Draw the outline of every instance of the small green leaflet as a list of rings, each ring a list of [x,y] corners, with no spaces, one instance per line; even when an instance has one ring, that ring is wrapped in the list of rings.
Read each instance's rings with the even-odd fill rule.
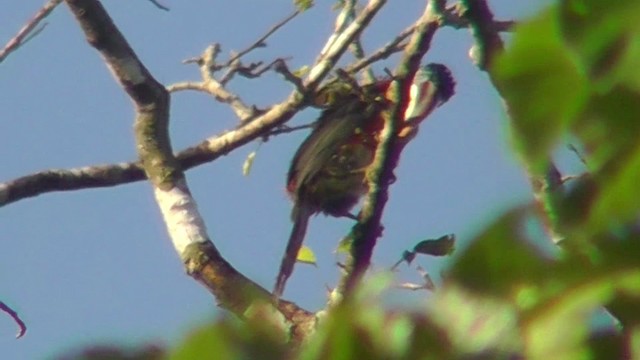
[[[256,151],[252,151],[247,157],[244,162],[242,168],[242,172],[243,176],[248,176],[250,172],[256,155]]]
[[[314,252],[307,246],[303,245],[300,249],[296,258],[297,262],[308,264],[316,266],[316,260],[317,262]]]

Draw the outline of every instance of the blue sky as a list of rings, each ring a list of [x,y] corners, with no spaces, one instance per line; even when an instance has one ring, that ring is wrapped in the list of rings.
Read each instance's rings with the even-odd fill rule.
[[[209,293],[186,275],[165,230],[148,183],[140,182],[119,187],[47,194],[0,208],[0,299],[18,311],[30,328],[23,339],[14,340],[15,325],[5,316],[0,316],[0,357],[8,359],[41,359],[91,343],[137,344],[146,341],[174,345],[190,328],[215,318],[220,313]],[[457,94],[424,123],[417,138],[404,152],[384,219],[385,230],[374,257],[374,269],[389,268],[405,250],[420,240],[454,232],[463,243],[504,210],[531,199],[527,178],[510,152],[506,125],[500,102],[485,75],[474,68],[467,55],[472,39],[466,30],[439,30],[425,61],[446,63],[458,81]],[[132,133],[133,111],[129,100],[113,79],[96,51],[89,47],[64,4],[47,19],[47,29],[0,65],[0,183],[47,168],[65,168],[133,160],[136,156]],[[268,289],[272,286],[290,228],[290,205],[283,186],[291,155],[307,133],[301,132],[274,138],[260,146],[250,177],[242,176],[242,163],[258,143],[250,144],[225,157],[188,172],[188,180],[213,240],[224,256],[242,272]],[[184,80],[198,80],[198,68],[180,61],[199,55],[209,43],[220,42],[224,52],[245,47],[292,11],[291,1],[244,0],[229,2],[164,0],[171,12],[158,11],[148,1],[106,1],[106,7],[141,59],[159,81],[167,85]],[[318,267],[298,266],[284,296],[313,311],[325,303],[325,285],[334,284],[338,276],[333,249],[352,224],[346,219],[313,217],[306,242],[318,256]],[[312,62],[332,28],[331,1],[322,1],[268,40],[268,47],[252,53],[246,61],[291,57],[291,69]],[[186,147],[238,124],[230,110],[202,93],[184,92],[173,94],[171,132],[174,150]],[[364,39],[365,48],[371,52],[419,16],[424,1],[390,1]],[[256,80],[237,79],[230,88],[260,107],[283,100],[291,86],[272,73]],[[7,42],[44,1],[11,1],[0,14],[0,41]],[[533,14],[549,1],[501,1],[490,1],[499,18],[521,18]],[[418,303],[425,295],[397,291],[392,297],[406,304]],[[418,263],[435,273],[447,260],[418,259]],[[309,123],[318,113],[308,109],[292,119],[294,124]],[[417,280],[417,274],[404,266],[398,280]],[[380,66],[394,67],[395,57]]]

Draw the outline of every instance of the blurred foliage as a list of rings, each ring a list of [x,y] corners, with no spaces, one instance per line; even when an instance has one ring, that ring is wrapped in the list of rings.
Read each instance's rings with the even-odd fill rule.
[[[596,0],[564,1],[518,27],[512,46],[499,60],[493,70],[499,81],[499,86],[510,107],[512,119],[512,133],[515,146],[530,171],[540,174],[546,170],[551,154],[560,141],[570,136],[580,140],[588,167],[588,173],[570,187],[570,191],[555,209],[562,221],[558,230],[580,242],[595,234],[608,233],[637,219],[640,200],[636,189],[640,176],[640,75],[637,67],[640,62],[640,2],[633,0],[606,2]]]
[[[491,70],[497,80],[497,87],[508,104],[514,150],[520,157],[526,170],[534,175],[543,175],[557,147],[568,139],[575,140],[584,153],[587,168],[584,174],[558,188],[554,203],[544,206],[554,212],[556,231],[562,235],[561,250],[552,255],[535,246],[524,224],[543,215],[535,205],[524,205],[505,214],[490,224],[461,252],[457,254],[443,277],[443,283],[425,303],[424,312],[391,311],[381,306],[379,292],[388,286],[372,280],[354,297],[346,300],[321,319],[319,329],[298,351],[288,353],[284,340],[271,329],[268,321],[241,322],[225,319],[194,331],[170,354],[169,359],[512,359],[607,359],[640,358],[640,1],[565,0],[517,27],[510,45]],[[609,326],[597,328],[593,325],[594,314],[603,309],[610,313]]]
[[[165,358],[166,356],[165,352],[161,346],[157,345],[150,345],[141,347],[136,349],[132,348],[123,348],[112,345],[100,345],[96,346],[91,346],[79,351],[72,352],[56,359],[61,360],[157,360]]]
[[[294,6],[300,11],[305,11],[309,9],[314,5],[314,1],[312,0],[294,0]]]

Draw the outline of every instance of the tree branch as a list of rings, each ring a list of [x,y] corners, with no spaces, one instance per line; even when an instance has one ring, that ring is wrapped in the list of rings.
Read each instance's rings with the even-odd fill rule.
[[[296,17],[300,14],[300,10],[296,10],[291,14],[281,21],[273,26],[261,37],[257,40],[251,45],[245,49],[232,56],[223,67],[227,67],[231,66],[234,62],[253,50],[257,48],[266,46],[265,41],[273,34],[278,30]]]
[[[203,81],[195,83],[191,82],[178,83],[167,87],[168,92],[173,92],[183,90],[198,90],[210,94],[217,100],[223,103],[229,104],[232,109],[241,122],[247,122],[257,115],[255,109],[246,105],[239,96],[226,89],[223,84],[214,77],[214,73],[218,66],[215,61],[220,49],[217,43],[206,48],[204,52],[200,58],[189,60],[185,62],[195,62],[199,65]]]
[[[360,59],[354,63],[346,67],[345,71],[350,74],[355,74],[364,69],[375,62],[385,59],[395,53],[403,51],[406,45],[401,43],[414,32],[415,25],[414,24],[401,32],[398,36],[367,57]]]
[[[268,292],[237,271],[221,256],[208,236],[202,219],[192,198],[180,163],[172,154],[168,131],[169,111],[169,92],[155,80],[137,57],[99,2],[95,0],[65,0],[84,32],[88,42],[100,52],[114,76],[131,98],[136,108],[135,134],[141,165],[154,187],[154,192],[175,248],[184,262],[188,273],[215,295],[219,304],[242,318],[246,316],[248,308],[258,303],[270,303],[271,298]],[[306,98],[314,91],[349,45],[359,34],[386,1],[372,0],[356,20],[334,41],[303,82],[308,93],[300,93],[297,89],[284,101],[237,130],[218,137],[215,144],[221,152],[231,147],[237,147],[260,135],[264,135],[290,118],[305,105]],[[310,313],[287,301],[281,301],[275,306],[290,324],[290,331],[299,342],[313,327],[316,318]],[[201,148],[210,148],[211,144],[207,141],[198,148],[184,151],[192,161],[202,160],[197,154]]]
[[[237,271],[220,254],[206,233],[206,229],[178,162],[172,153],[168,131],[169,113],[169,95],[164,86],[156,81],[140,61],[99,2],[94,0],[66,0],[68,5],[85,34],[87,41],[100,52],[114,76],[131,98],[136,108],[135,130],[137,146],[144,170],[154,187],[154,192],[174,246],[185,264],[187,273],[213,293],[220,305],[240,317],[245,317],[249,308],[257,303],[270,303],[270,293]],[[296,318],[303,324],[316,321],[314,316],[290,303],[283,302],[277,309],[288,319]],[[300,324],[291,324],[294,329]]]
[[[385,59],[394,54],[404,50],[406,43],[402,43],[405,39],[413,33],[415,24],[404,30],[392,40],[370,55],[361,59],[350,65],[345,68],[348,73],[353,74],[357,73],[375,62]],[[457,29],[469,28],[470,24],[468,20],[461,15],[462,9],[459,5],[446,9],[443,4],[440,8],[434,9],[434,13],[441,17],[441,26],[448,26]],[[489,24],[490,28],[498,32],[507,32],[512,30],[515,25],[515,21],[493,21]]]
[[[60,4],[63,0],[48,0],[36,13],[19,31],[13,38],[9,40],[2,50],[0,50],[0,63],[2,63],[8,55],[16,50],[42,31],[45,25],[37,29],[36,28],[44,18],[45,18],[54,10],[56,6]]]
[[[303,108],[305,99],[312,92],[310,85],[314,89],[331,70],[330,63],[335,61],[346,50],[350,41],[362,31],[362,26],[366,26],[376,12],[384,5],[384,1],[372,0],[369,5],[359,16],[360,20],[350,25],[350,36],[343,37],[340,44],[335,45],[327,55],[329,60],[319,61],[310,71],[303,83],[307,93],[303,93],[297,88],[285,101],[272,107],[266,112],[258,116],[252,121],[242,125],[238,129],[203,140],[201,143],[177,153],[177,159],[183,171],[214,160],[268,133],[274,128],[283,124],[297,112]],[[146,179],[141,163],[137,162],[102,165],[68,169],[52,169],[28,175],[0,184],[0,207],[30,197],[56,191],[67,191],[91,188],[107,187],[139,181]]]
[[[327,72],[334,67],[337,61],[348,47],[360,34],[386,2],[386,0],[370,0],[366,7],[360,13],[344,30],[338,29],[332,34],[320,55],[317,59],[306,80],[304,83],[307,88],[315,90],[322,80],[318,75],[322,73]]]
[[[367,172],[367,179],[369,190],[362,209],[359,215],[359,220],[352,230],[350,235],[353,240],[351,248],[351,255],[346,268],[347,277],[343,278],[338,291],[344,295],[350,292],[360,280],[368,268],[373,251],[378,239],[381,235],[381,219],[388,197],[388,188],[393,178],[393,172],[398,162],[402,147],[398,142],[398,119],[402,119],[409,99],[409,90],[414,76],[420,65],[422,59],[428,50],[433,36],[440,25],[440,17],[435,13],[434,8],[440,1],[436,0],[430,0],[421,18],[416,22],[414,33],[397,68],[393,81],[386,95],[393,105],[384,113],[384,129],[380,135],[380,141],[376,150],[373,162]]]

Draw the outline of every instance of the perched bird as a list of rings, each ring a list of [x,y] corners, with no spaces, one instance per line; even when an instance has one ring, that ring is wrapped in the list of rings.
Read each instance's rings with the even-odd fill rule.
[[[282,295],[287,280],[291,275],[306,232],[309,219],[313,214],[321,213],[337,217],[355,217],[348,212],[367,191],[365,173],[373,158],[384,123],[381,113],[389,105],[384,95],[392,80],[384,79],[375,83],[338,93],[321,114],[314,129],[301,145],[294,156],[287,177],[287,190],[294,203],[291,215],[293,227],[279,271],[273,293],[276,299]],[[441,64],[430,64],[421,68],[415,75],[410,88],[410,98],[398,128],[400,134],[404,124],[416,124],[423,119],[434,109],[444,103],[453,95],[455,83],[448,68]]]

